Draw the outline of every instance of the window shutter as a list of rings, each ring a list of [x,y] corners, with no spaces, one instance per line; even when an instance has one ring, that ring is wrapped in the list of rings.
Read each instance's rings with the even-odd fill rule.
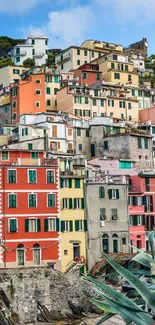
[[[80,97],[80,104],[82,104],[82,97]]]
[[[150,211],[153,212],[153,198],[154,197],[150,196]]]
[[[75,179],[75,188],[80,188],[80,179]]]
[[[60,182],[60,187],[63,188],[63,179],[61,177]]]
[[[133,197],[133,204],[135,207],[137,203],[137,199],[134,195]]]
[[[83,110],[83,116],[85,116],[85,110]]]
[[[48,232],[48,219],[44,219],[44,231],[47,232]]]
[[[74,198],[74,209],[76,209],[76,198]]]
[[[119,191],[120,190],[116,189],[116,198],[119,199]]]
[[[17,230],[17,220],[15,219],[11,219],[10,222],[10,232],[16,232]]]
[[[69,188],[72,188],[72,179],[69,179]]]
[[[70,230],[72,233],[73,229],[73,222],[71,221],[69,221],[70,226]]]
[[[60,228],[60,219],[58,218],[56,218],[56,231],[59,232]]]
[[[77,220],[75,220],[75,231],[79,231],[79,221]]]
[[[84,209],[84,198],[82,198],[81,201],[81,208]]]
[[[27,219],[25,219],[25,232],[29,232],[29,220]]]
[[[145,225],[145,215],[142,215],[142,225]]]
[[[72,209],[72,198],[69,198],[69,209]]]
[[[40,232],[41,230],[41,226],[40,219],[37,219],[37,232]]]
[[[65,230],[65,221],[61,221],[61,232],[64,232]]]
[[[112,190],[110,188],[108,191],[109,199],[112,199]]]
[[[146,206],[146,196],[143,196],[142,200],[144,201],[142,202],[144,206],[145,204]]]
[[[87,231],[88,229],[87,220],[84,220],[84,231]]]
[[[138,225],[138,217],[139,216],[135,215],[133,217],[133,225],[136,226]]]

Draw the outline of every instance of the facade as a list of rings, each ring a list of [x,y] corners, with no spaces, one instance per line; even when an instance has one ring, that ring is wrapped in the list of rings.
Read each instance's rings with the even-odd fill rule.
[[[86,247],[87,225],[87,220],[85,220],[84,211],[84,190],[85,168],[85,161],[78,159],[69,160],[64,159],[60,159],[60,209],[61,231],[61,271],[67,271],[71,269],[77,265],[82,268],[83,272],[86,260]]]
[[[138,69],[138,71],[144,71],[145,69],[145,57],[140,54],[137,54],[131,53],[130,57],[131,61],[132,63],[133,61],[134,68]]]
[[[153,168],[152,149],[152,137],[148,135],[144,132],[137,134],[127,132],[123,134],[120,134],[103,137],[103,126],[100,127],[96,126],[92,126],[90,131],[91,151],[91,157],[97,157],[97,156],[101,157],[105,156],[110,158],[111,157],[128,161],[134,161],[134,166],[138,168]]]
[[[138,73],[134,71],[134,66],[132,62],[130,60],[129,55],[124,53],[115,51],[111,51],[111,52],[105,54],[101,57],[92,61],[92,63],[96,63],[99,64],[99,70],[102,71],[102,78],[107,82],[112,82],[114,83],[119,82],[125,84],[130,84],[137,85],[138,87],[139,82],[139,78]]]
[[[3,124],[11,124],[11,114],[10,97],[10,87],[6,87],[8,88],[3,88],[0,94],[0,123]]]
[[[109,183],[108,176],[104,176],[104,178],[95,181],[88,179],[85,185],[86,214],[88,220],[88,242],[87,247],[88,269],[89,271],[102,257],[102,252],[106,253],[106,254],[110,253],[129,252],[129,246],[127,245],[129,241],[129,231],[128,208],[128,189],[125,178],[122,178],[119,176],[115,178],[115,181]]]
[[[74,71],[74,77],[78,78],[79,84],[80,85],[86,85],[88,86],[96,82],[101,80],[102,74],[99,70],[99,68],[98,64],[94,64],[88,63],[89,64],[85,64]]]
[[[57,66],[57,70],[61,72],[68,72],[71,70],[75,70],[81,66],[81,65],[89,63],[94,59],[95,59],[101,56],[102,54],[100,50],[94,50],[87,48],[80,47],[74,46],[72,46],[64,50],[57,55],[55,59],[55,62]]]
[[[12,58],[15,65],[18,66],[23,65],[23,63],[27,58],[35,59],[35,62],[36,66],[41,66],[46,63],[46,62],[48,55],[48,39],[46,36],[40,35],[29,35],[25,43],[23,44],[17,44],[14,48],[12,54]]]
[[[61,78],[60,74],[59,74],[54,71],[53,72],[53,73],[50,72],[45,74],[45,84],[46,92],[45,96],[46,100],[46,110],[48,111],[52,110],[53,111],[57,111],[57,92],[60,88],[60,82]]]
[[[15,82],[15,81],[20,79],[20,76],[23,72],[28,70],[29,69],[22,66],[18,66],[18,68],[14,66],[5,66],[7,67],[2,67],[0,70],[0,79],[2,84],[4,88],[9,86],[11,82],[12,83]]]
[[[94,50],[98,50],[104,53],[106,53],[112,50],[114,50],[120,52],[120,51],[123,52],[123,48],[122,45],[114,44],[115,43],[110,43],[102,41],[94,40],[85,40],[81,45],[81,47],[86,48],[88,48]]]

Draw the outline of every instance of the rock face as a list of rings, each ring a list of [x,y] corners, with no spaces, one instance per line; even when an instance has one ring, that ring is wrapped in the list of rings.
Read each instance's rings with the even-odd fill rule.
[[[54,320],[62,320],[70,318],[80,317],[84,313],[92,312],[93,313],[98,311],[94,305],[89,302],[89,297],[96,297],[94,286],[84,280],[79,278],[77,271],[65,275],[61,272],[57,272],[51,269],[39,267],[40,268],[12,269],[0,270],[0,280],[1,286],[10,301],[12,311],[16,314],[18,314],[20,324],[31,323],[38,321],[50,322]]]

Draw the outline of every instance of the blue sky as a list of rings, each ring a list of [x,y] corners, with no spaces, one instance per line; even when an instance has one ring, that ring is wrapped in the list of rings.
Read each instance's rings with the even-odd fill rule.
[[[46,34],[49,38],[49,46],[52,48],[57,47],[64,48],[73,45],[80,45],[86,39],[94,39],[121,44],[125,46],[146,37],[149,42],[149,54],[155,53],[154,35],[155,29],[155,0],[69,0],[0,0],[0,25],[1,35],[19,38],[25,37],[30,33],[39,34],[37,33]]]

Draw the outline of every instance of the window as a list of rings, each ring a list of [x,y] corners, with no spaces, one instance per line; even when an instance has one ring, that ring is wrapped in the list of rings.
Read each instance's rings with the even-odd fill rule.
[[[88,104],[89,102],[89,101],[88,97],[85,97],[85,104]]]
[[[87,73],[85,71],[83,74],[83,79],[86,79],[87,77]]]
[[[80,49],[77,49],[77,55],[80,55]]]
[[[51,104],[51,100],[48,99],[47,102],[47,106],[50,106]]]
[[[128,65],[125,65],[125,71],[128,71]]]
[[[16,183],[16,170],[8,170],[8,183]]]
[[[48,83],[52,82],[52,76],[46,76],[46,82]]]
[[[98,57],[101,57],[102,55],[102,53],[98,53]]]
[[[35,39],[32,39],[32,45],[35,45]]]
[[[92,57],[94,57],[94,52],[92,50]]]
[[[9,120],[8,122],[8,119],[4,119],[4,124],[8,124]]]
[[[75,220],[75,231],[83,231],[83,220]]]
[[[36,107],[39,108],[40,108],[40,102],[37,101],[36,103]]]
[[[40,232],[41,230],[41,226],[40,219],[25,219],[25,232]]]
[[[16,57],[16,61],[17,63],[20,62],[20,57]]]
[[[145,149],[148,149],[148,138],[144,138],[144,145]]]
[[[31,207],[36,207],[36,194],[28,194],[28,206]]]
[[[142,205],[142,197],[137,197],[137,205]]]
[[[64,250],[64,255],[68,255],[68,250]]]
[[[114,107],[114,100],[108,100],[108,106],[110,106]]]
[[[111,216],[112,220],[117,220],[118,218],[118,210],[116,209],[111,209]]]
[[[114,79],[120,79],[120,73],[114,73]]]
[[[100,186],[99,189],[99,198],[105,198],[105,190],[104,186]]]
[[[13,74],[20,74],[20,70],[16,69],[13,69]]]
[[[62,202],[63,209],[72,209],[73,208],[72,203],[72,198],[64,198]]]
[[[108,146],[108,141],[104,141],[104,150],[108,150],[109,149]]]
[[[35,49],[32,49],[32,54],[34,57],[35,53]]]
[[[103,107],[104,107],[104,99],[101,99],[100,102],[100,106]]]
[[[1,159],[4,161],[4,160],[8,160],[9,156],[9,155],[8,151],[2,151]]]
[[[96,99],[93,99],[93,106],[96,106],[96,101],[97,103]]]
[[[80,209],[81,208],[80,203],[81,199],[79,198],[74,198],[74,209]]]
[[[4,113],[7,113],[8,111],[8,107],[6,105],[4,108]]]
[[[45,44],[47,47],[48,43],[48,40],[45,40]]]
[[[28,128],[26,126],[25,131],[25,135],[28,135]]]
[[[14,120],[16,120],[17,116],[17,114],[15,113],[13,113],[12,118]]]
[[[54,171],[52,170],[47,170],[47,183],[54,183]]]
[[[81,129],[79,128],[77,128],[77,136],[81,136]]]
[[[50,87],[47,87],[46,90],[46,94],[50,95],[51,94],[51,90]]]
[[[104,117],[105,115],[105,113],[101,113],[101,117]]]
[[[131,93],[132,91],[132,96],[135,96],[135,90],[133,88],[132,90]]]
[[[36,178],[37,174],[36,170],[28,170],[28,183],[33,184],[37,182]]]
[[[125,102],[124,101],[120,101],[119,104],[120,109],[121,108],[125,108]]]
[[[138,144],[138,148],[141,149],[142,147],[142,141],[141,137],[139,137],[137,138]]]
[[[8,195],[9,201],[9,208],[16,208],[16,194],[10,194]]]
[[[110,189],[109,191],[108,189],[109,199],[119,199],[119,190],[117,189]]]
[[[128,109],[131,109],[132,108],[131,103],[128,103]]]
[[[115,64],[113,63],[111,63],[111,69],[115,69]]]
[[[98,90],[94,90],[94,96],[97,96],[98,98]]]
[[[61,230],[62,232],[66,232],[73,231],[73,222],[71,221],[61,221]]]
[[[126,238],[124,236],[122,239],[122,245],[126,245]]]
[[[79,151],[82,151],[82,144],[79,144]]]
[[[31,152],[31,158],[34,159],[38,159],[38,152]]]
[[[89,137],[89,130],[86,130],[86,137]]]
[[[13,88],[11,92],[12,96],[12,97],[17,96],[17,88]]]
[[[68,188],[68,181],[67,179],[61,179],[61,188]],[[70,178],[69,180],[72,181]],[[72,186],[71,185],[71,187],[72,187]]]
[[[17,219],[9,219],[9,232],[17,232],[18,231],[17,226]]]
[[[59,83],[59,77],[58,76],[54,76],[54,83]]]
[[[75,179],[75,188],[80,188],[81,187],[80,184],[80,179]]]
[[[97,73],[97,78],[95,79],[100,80],[101,76],[101,74],[99,73]]]
[[[40,89],[36,89],[36,95],[41,95],[41,90]]]
[[[84,50],[84,56],[87,56],[87,50]]]
[[[90,116],[90,110],[83,110],[83,116]]]
[[[33,144],[32,143],[28,143],[28,150],[32,150],[33,148]]]
[[[150,181],[149,177],[145,177],[145,188],[146,192],[149,192],[150,190]]]
[[[80,65],[80,60],[77,60],[77,65]]]
[[[124,119],[124,114],[121,114],[121,119]]]
[[[119,166],[120,168],[124,169],[128,169],[132,168],[132,162],[128,161],[120,161]]]
[[[113,55],[113,60],[117,60],[117,55]]]
[[[58,88],[54,88],[54,95],[56,95],[58,91]]]
[[[106,218],[106,208],[100,208],[100,220],[105,220]]]
[[[128,81],[132,81],[132,76],[130,75],[128,75]]]
[[[152,127],[152,134],[155,134],[155,127]]]
[[[61,64],[61,70],[63,70],[63,64]]]
[[[55,194],[48,194],[48,207],[55,207]]]
[[[15,108],[16,108],[17,104],[16,106],[17,102],[15,101],[12,102],[12,107]]]
[[[72,129],[68,129],[68,136],[72,136]]]
[[[44,230],[45,232],[50,231],[58,231],[56,223],[60,222],[59,221],[59,219],[53,218],[47,218],[49,219],[44,219]]]

